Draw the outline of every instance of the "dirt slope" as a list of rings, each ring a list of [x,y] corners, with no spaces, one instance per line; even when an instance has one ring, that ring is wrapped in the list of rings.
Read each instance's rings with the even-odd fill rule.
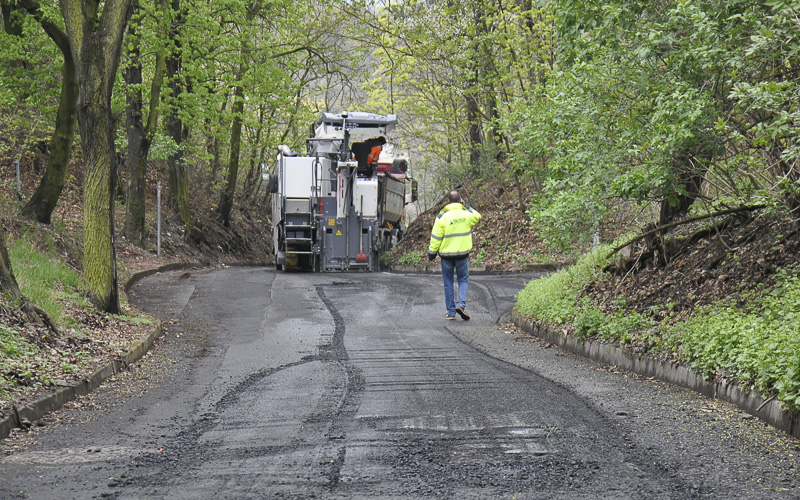
[[[568,261],[567,256],[559,254],[545,247],[536,233],[525,207],[521,207],[518,193],[514,189],[492,186],[479,188],[468,186],[462,189],[464,200],[482,214],[482,220],[473,230],[473,239],[474,251],[471,257],[471,262],[482,262],[488,271],[500,272],[517,271],[524,269],[526,264],[562,264]],[[426,255],[430,237],[430,233],[435,217],[446,204],[444,197],[433,206],[410,223],[402,239],[392,254],[391,262],[397,263],[404,254],[416,251]],[[522,194],[524,200],[529,200],[532,193],[527,187]]]

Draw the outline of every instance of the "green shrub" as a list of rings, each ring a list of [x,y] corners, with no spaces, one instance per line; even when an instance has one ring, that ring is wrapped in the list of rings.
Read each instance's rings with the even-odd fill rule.
[[[762,287],[741,293],[737,296],[696,310],[686,319],[672,325],[660,325],[654,320],[635,311],[628,311],[625,297],[619,297],[612,303],[615,313],[607,315],[585,298],[579,298],[586,285],[598,276],[598,272],[607,260],[607,249],[601,249],[572,266],[546,278],[531,281],[517,296],[517,309],[520,313],[553,326],[572,325],[576,336],[582,339],[595,335],[604,341],[636,346],[651,353],[663,353],[673,356],[710,378],[723,374],[735,376],[744,387],[750,387],[768,395],[774,395],[790,409],[800,410],[800,266],[776,273],[776,286],[770,291]]]
[[[522,314],[555,326],[573,322],[581,310],[578,303],[578,297],[581,291],[600,273],[603,266],[607,263],[609,250],[609,246],[600,246],[594,251],[586,255],[574,265],[559,271],[547,277],[533,280],[521,291],[517,295],[516,309]]]
[[[585,307],[578,313],[574,322],[575,331],[575,335],[582,339],[584,339],[599,332],[609,319],[603,312],[594,306],[589,305]]]
[[[416,250],[413,250],[406,252],[398,259],[398,263],[402,265],[417,265],[421,262],[424,255],[422,251]]]
[[[712,377],[721,372],[727,372],[739,378],[741,382],[765,393],[775,395],[790,408],[800,408],[800,279],[797,275],[797,270],[778,272],[776,288],[765,295],[748,294],[749,304],[744,308],[737,308],[732,300],[701,308],[685,321],[665,329],[665,336],[669,346],[679,358],[707,376]]]

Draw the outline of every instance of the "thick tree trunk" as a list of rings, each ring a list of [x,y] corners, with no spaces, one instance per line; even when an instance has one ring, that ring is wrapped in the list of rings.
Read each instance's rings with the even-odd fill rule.
[[[84,159],[84,230],[83,283],[88,297],[99,310],[111,313],[120,313],[118,283],[114,242],[114,197],[117,158],[115,152],[111,110],[111,97],[119,60],[130,0],[109,0],[103,3],[102,14],[98,2],[74,0],[59,0],[78,78],[79,92],[77,115]]]
[[[3,298],[13,303],[20,301],[23,297],[15,277],[8,253],[5,238],[5,228],[0,223],[0,291],[4,296]]]
[[[116,166],[109,100],[104,103],[85,102],[80,105],[78,115],[79,127],[82,139],[85,166],[84,175],[84,261],[83,280],[90,299],[100,311],[119,313],[119,303],[114,240],[114,189]],[[97,85],[85,84],[82,93],[92,95],[102,91]]]

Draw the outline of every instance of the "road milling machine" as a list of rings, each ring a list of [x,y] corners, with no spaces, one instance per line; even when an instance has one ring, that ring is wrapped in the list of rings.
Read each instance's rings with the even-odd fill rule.
[[[388,135],[396,127],[396,116],[358,112],[338,114],[323,112],[311,126],[311,136],[307,139],[305,157],[293,152],[286,146],[279,146],[277,160],[271,173],[265,174],[272,196],[273,242],[277,269],[313,270],[318,272],[359,270],[378,271],[380,267],[380,256],[390,249],[398,237],[404,211],[406,195],[407,160],[394,157]]]

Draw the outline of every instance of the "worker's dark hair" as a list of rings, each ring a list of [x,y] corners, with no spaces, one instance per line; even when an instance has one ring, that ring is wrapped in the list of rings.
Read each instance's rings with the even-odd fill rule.
[[[461,193],[457,190],[453,190],[448,193],[448,201],[451,203],[457,203],[461,201]]]

